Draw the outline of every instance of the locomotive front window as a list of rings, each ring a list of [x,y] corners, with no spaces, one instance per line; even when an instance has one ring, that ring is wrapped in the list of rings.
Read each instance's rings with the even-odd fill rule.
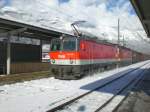
[[[59,40],[52,40],[51,47],[51,51],[57,51],[61,50],[61,41]]]
[[[63,51],[72,51],[76,50],[76,40],[74,39],[70,40],[63,40]]]

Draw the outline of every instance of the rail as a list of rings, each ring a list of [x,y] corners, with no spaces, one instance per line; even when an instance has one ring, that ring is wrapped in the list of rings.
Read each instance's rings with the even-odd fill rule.
[[[55,112],[62,109],[62,110],[66,107],[68,107],[72,104],[80,99],[84,98],[88,95],[93,93],[93,92],[105,87],[106,86],[113,83],[114,82],[127,76],[133,72],[137,71],[138,69],[148,64],[149,63],[146,63],[134,69],[130,70],[129,70],[126,72],[120,75],[116,78],[112,79],[112,80],[107,82],[92,90],[78,96],[72,99],[57,106],[53,108],[52,108],[46,112]],[[104,108],[104,107],[114,99],[116,95],[120,94],[121,92],[127,88],[128,88],[128,86],[132,84],[133,83],[134,83],[138,80],[140,79],[137,77],[134,78],[128,83],[123,87],[120,89],[110,98],[104,103],[93,112],[97,112]],[[140,78],[141,74],[145,71],[144,70],[140,72],[140,75],[138,75]]]

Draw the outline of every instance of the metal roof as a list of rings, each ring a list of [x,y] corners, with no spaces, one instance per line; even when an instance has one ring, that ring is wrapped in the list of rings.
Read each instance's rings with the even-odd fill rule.
[[[150,38],[150,0],[130,0],[138,16],[141,21],[144,28],[149,38]]]
[[[56,38],[65,33],[62,33],[64,32],[58,31],[55,29],[49,29],[43,28],[36,26],[28,24],[15,21],[11,20],[3,19],[5,18],[0,18],[0,33],[1,37],[6,31],[6,33],[9,32],[18,31],[18,33],[15,34],[20,34],[18,35],[30,38],[33,38],[45,40],[51,40],[51,38]],[[21,33],[19,33],[20,30]]]

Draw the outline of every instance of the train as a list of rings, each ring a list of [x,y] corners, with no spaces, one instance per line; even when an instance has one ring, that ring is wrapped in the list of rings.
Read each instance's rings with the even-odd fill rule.
[[[67,80],[78,79],[84,76],[88,73],[95,70],[111,68],[111,67],[128,65],[139,61],[143,61],[146,56],[144,54],[140,53],[139,53],[128,48],[122,46],[118,46],[117,44],[108,43],[95,38],[91,38],[85,35],[80,36],[70,35],[63,35],[59,37],[61,38],[52,39],[51,43],[50,54],[49,52],[51,66],[50,69],[51,73],[54,74],[55,78],[58,79],[65,79]]]

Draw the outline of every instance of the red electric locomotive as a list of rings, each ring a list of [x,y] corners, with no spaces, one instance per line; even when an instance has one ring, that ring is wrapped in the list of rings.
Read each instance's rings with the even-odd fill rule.
[[[128,64],[132,62],[132,51],[129,49],[122,47],[121,46],[119,50],[117,46],[117,45],[112,44],[108,43],[105,42],[105,43],[97,39],[88,38],[88,37],[83,35],[79,36],[72,36],[64,35],[57,39],[53,39],[51,42],[51,50],[50,54],[51,62],[51,71],[55,76],[55,78],[62,79],[77,79],[81,77],[86,73],[92,69],[93,70],[101,68],[106,68],[110,66],[113,66],[119,63],[122,64]]]

